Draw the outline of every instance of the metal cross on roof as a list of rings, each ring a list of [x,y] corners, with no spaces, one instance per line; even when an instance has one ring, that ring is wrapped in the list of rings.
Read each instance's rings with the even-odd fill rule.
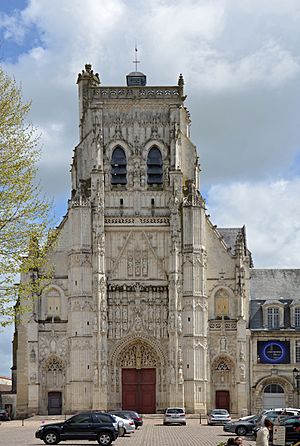
[[[138,53],[137,45],[135,45],[135,60],[133,62],[135,65],[135,70],[137,73],[137,64],[141,62],[137,60],[137,51]]]

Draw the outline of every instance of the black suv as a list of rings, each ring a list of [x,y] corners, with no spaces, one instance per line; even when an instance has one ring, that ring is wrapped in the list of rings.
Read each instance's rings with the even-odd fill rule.
[[[6,410],[2,410],[1,408],[0,413],[0,420],[3,421],[10,421],[11,418],[10,417],[7,411]]]
[[[35,433],[35,437],[39,438],[49,445],[53,445],[66,440],[97,440],[101,446],[109,446],[118,436],[118,427],[111,415],[95,411],[90,412],[81,412],[71,417],[64,422],[53,423],[41,426]]]

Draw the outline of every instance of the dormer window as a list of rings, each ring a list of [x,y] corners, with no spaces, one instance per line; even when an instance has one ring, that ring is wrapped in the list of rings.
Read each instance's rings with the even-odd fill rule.
[[[290,305],[290,319],[291,327],[293,328],[300,329],[300,302],[297,298],[297,300],[294,300]]]
[[[298,308],[295,308],[295,316],[294,321],[295,319],[295,328],[300,328],[300,307],[296,307]]]
[[[147,163],[147,181],[149,185],[158,184],[162,184],[163,182],[163,167],[162,156],[160,150],[155,146],[150,149],[150,150],[148,154]]]
[[[116,185],[118,184],[123,185],[127,184],[127,165],[126,156],[125,152],[121,146],[117,146],[114,150],[112,155],[111,166],[111,184]]]
[[[271,330],[274,329],[279,329],[284,327],[284,303],[277,300],[268,301],[264,301],[266,302],[262,305],[263,315],[263,327]]]

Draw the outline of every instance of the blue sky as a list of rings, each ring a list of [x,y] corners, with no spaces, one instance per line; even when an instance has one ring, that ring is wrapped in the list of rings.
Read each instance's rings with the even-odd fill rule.
[[[84,0],[45,0],[11,1],[0,0],[0,59],[3,68],[21,84],[25,99],[32,99],[30,119],[41,135],[42,158],[39,167],[39,178],[45,191],[53,201],[57,224],[65,213],[70,192],[69,170],[74,146],[78,144],[77,75],[87,63],[91,63],[105,85],[124,85],[126,74],[133,69],[134,45],[138,43],[140,64],[139,69],[146,73],[150,85],[175,85],[179,74],[183,72],[187,96],[186,105],[191,112],[192,124],[192,138],[198,149],[201,165],[201,190],[207,199],[208,211],[214,224],[221,226],[246,226],[249,247],[252,252],[256,267],[287,267],[298,268],[300,264],[300,209],[298,205],[300,193],[299,165],[300,161],[300,4],[298,0],[201,0]],[[11,333],[7,330],[1,335],[0,346],[2,357],[0,374],[9,374],[9,365]]]

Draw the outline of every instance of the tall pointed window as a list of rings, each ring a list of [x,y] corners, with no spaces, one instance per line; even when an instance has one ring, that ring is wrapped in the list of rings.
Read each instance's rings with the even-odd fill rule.
[[[148,179],[147,180],[148,184],[162,184],[163,182],[163,167],[162,156],[160,150],[155,146],[150,149],[150,150],[148,154],[147,163],[147,175]]]
[[[127,165],[126,156],[124,151],[122,147],[118,146],[114,149],[112,156],[111,165],[111,184],[119,184],[123,185],[127,184]]]

